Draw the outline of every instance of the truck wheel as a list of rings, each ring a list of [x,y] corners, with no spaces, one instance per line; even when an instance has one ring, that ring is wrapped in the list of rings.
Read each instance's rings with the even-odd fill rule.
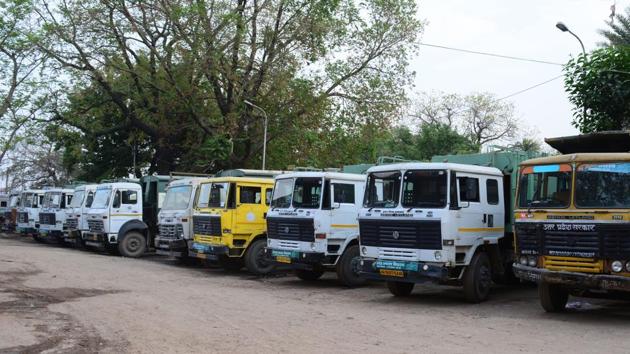
[[[266,256],[264,251],[266,244],[266,239],[258,239],[251,244],[246,252],[245,257],[245,265],[248,271],[254,274],[259,275],[264,275],[270,273],[275,267],[273,263]]]
[[[342,255],[339,260],[336,267],[337,274],[342,283],[348,287],[354,287],[362,285],[367,281],[360,276],[357,270],[353,261],[356,258],[360,257],[359,245],[352,245],[347,248]]]
[[[35,241],[40,243],[44,243],[46,242],[45,239],[36,234],[32,234],[34,235],[32,236]]]
[[[140,257],[145,253],[146,247],[146,241],[144,235],[140,233],[135,231],[131,231],[124,235],[124,237],[119,241],[118,245],[118,249],[121,255],[125,257],[136,258]]]
[[[473,257],[471,262],[465,271],[463,283],[464,283],[464,291],[466,300],[472,303],[478,303],[486,300],[492,287],[492,274],[490,262],[488,256],[483,252],[477,252]]]
[[[317,280],[322,276],[324,272],[320,270],[296,270],[295,273],[298,278],[305,281],[313,281]]]
[[[546,312],[560,312],[564,311],[568,300],[569,295],[569,291],[557,285],[550,284],[545,282],[541,282],[538,287],[539,296],[540,300],[542,306]]]
[[[413,289],[415,284],[413,283],[394,281],[387,281],[387,286],[391,294],[397,297],[405,297],[410,295]]]

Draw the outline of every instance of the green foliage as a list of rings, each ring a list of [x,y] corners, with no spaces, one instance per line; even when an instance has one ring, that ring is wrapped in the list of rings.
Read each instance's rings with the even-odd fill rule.
[[[565,88],[569,96],[569,101],[575,105],[573,125],[584,133],[609,130],[630,129],[630,46],[615,46],[595,50],[587,56],[580,56],[568,62],[565,66]],[[584,115],[583,107],[587,107],[587,114]]]
[[[606,38],[607,42],[602,44],[606,46],[619,46],[621,45],[630,46],[630,6],[625,9],[625,15],[621,13],[616,14],[613,20],[609,25],[608,29],[600,30],[599,33]]]

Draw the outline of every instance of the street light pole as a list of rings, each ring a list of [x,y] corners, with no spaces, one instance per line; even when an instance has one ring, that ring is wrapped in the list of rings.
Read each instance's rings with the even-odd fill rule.
[[[264,134],[263,149],[262,166],[262,170],[266,170],[266,154],[267,138],[267,134],[268,118],[266,113],[265,110],[245,99],[244,103],[262,112],[264,119]]]
[[[586,53],[584,45],[581,39],[574,33],[562,22],[557,22],[556,27],[563,32],[567,32],[574,36],[578,41],[581,47],[584,58],[585,61],[586,59]],[[586,118],[587,114],[587,109],[586,105],[584,105],[583,110],[583,117]],[[584,74],[585,76],[585,71]]]

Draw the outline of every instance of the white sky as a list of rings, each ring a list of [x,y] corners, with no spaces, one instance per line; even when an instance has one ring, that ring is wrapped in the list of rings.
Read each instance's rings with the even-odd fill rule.
[[[596,31],[605,27],[614,0],[418,0],[419,17],[428,21],[421,41],[426,43],[499,54],[562,63],[581,52],[581,47],[574,37],[557,29],[554,25],[560,20],[582,39],[587,51],[595,49],[602,38]],[[466,94],[477,91],[492,92],[500,98],[562,74],[562,67],[558,66],[509,60],[422,46],[419,55],[411,64],[411,68],[416,71],[416,90]],[[508,99],[515,104],[519,117],[528,127],[537,131],[537,138],[577,134],[577,130],[571,125],[571,106],[564,91],[563,77],[542,86]],[[617,13],[623,13],[630,4],[630,0],[616,0]]]

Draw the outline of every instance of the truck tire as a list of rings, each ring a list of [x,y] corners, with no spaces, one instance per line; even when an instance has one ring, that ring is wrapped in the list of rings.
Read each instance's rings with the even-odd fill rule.
[[[296,270],[295,273],[298,278],[305,281],[313,281],[317,280],[323,275],[324,271],[320,270]]]
[[[565,310],[569,295],[569,291],[568,290],[557,285],[550,284],[545,282],[541,282],[538,287],[539,296],[541,304],[543,308],[546,312],[561,312]]]
[[[274,270],[275,266],[269,259],[267,259],[264,251],[266,246],[266,239],[257,239],[250,245],[246,252],[245,257],[245,265],[248,271],[254,274],[259,275],[263,275],[268,274]]]
[[[143,234],[139,232],[135,231],[130,231],[123,236],[122,240],[119,240],[118,245],[118,249],[120,254],[125,257],[136,258],[140,257],[145,253],[146,249],[146,240]]]
[[[485,252],[477,252],[473,257],[471,262],[464,273],[463,285],[465,297],[468,302],[475,303],[479,303],[486,300],[492,287],[492,270],[489,259]]]
[[[353,262],[354,259],[360,256],[359,245],[352,245],[347,247],[337,263],[336,268],[337,275],[339,279],[345,286],[350,287],[356,287],[365,284],[366,280],[360,276]]]
[[[391,294],[397,297],[406,297],[410,295],[415,285],[414,283],[394,281],[387,281],[387,286]]]

